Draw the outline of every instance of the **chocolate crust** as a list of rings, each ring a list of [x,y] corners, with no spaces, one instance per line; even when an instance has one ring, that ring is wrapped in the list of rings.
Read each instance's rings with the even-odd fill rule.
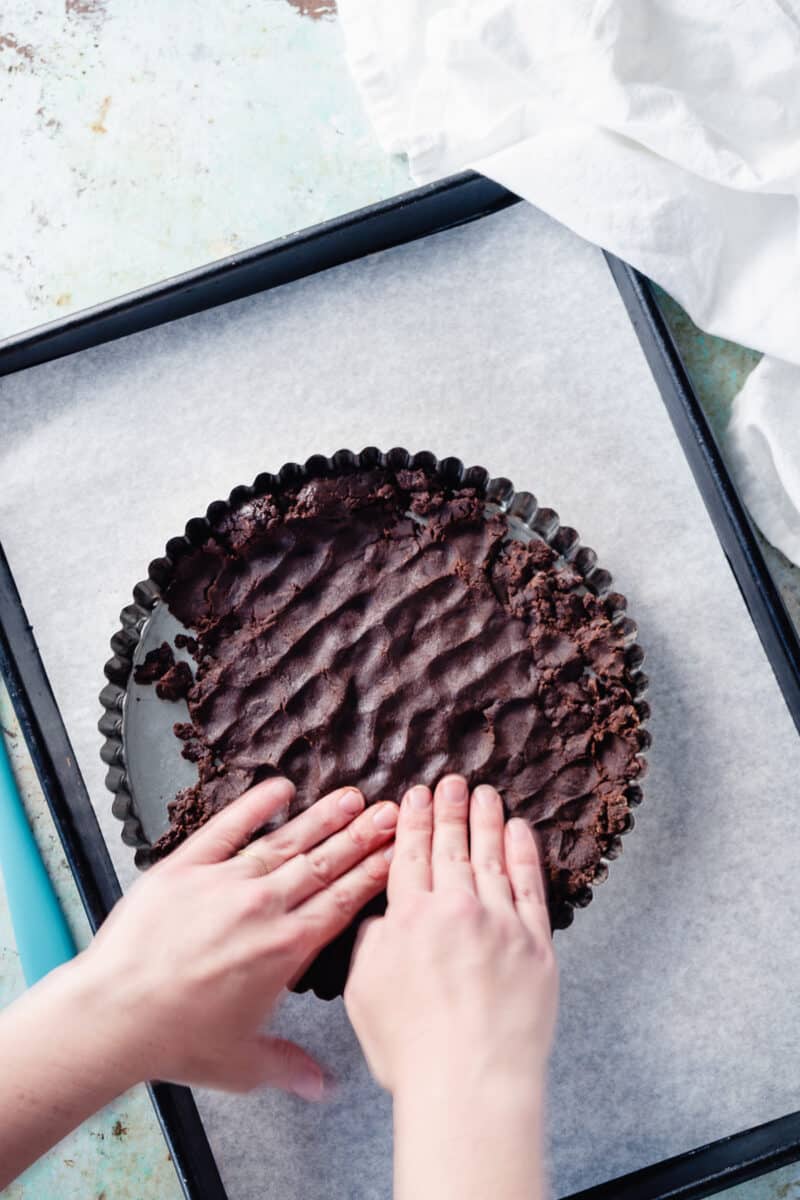
[[[135,681],[140,684],[155,683],[155,689],[159,698],[174,701],[184,698],[188,695],[194,681],[191,669],[185,661],[175,661],[173,649],[164,641],[160,646],[148,652],[143,662],[133,672]],[[177,647],[185,647],[194,640],[179,634],[175,639]]]
[[[271,773],[287,773],[297,784],[296,812],[336,785],[356,783],[370,801],[399,798],[410,782],[434,782],[445,770],[462,770],[472,785],[483,780],[499,787],[509,811],[524,816],[538,829],[548,870],[553,925],[565,925],[629,823],[631,783],[640,772],[642,739],[633,675],[626,662],[625,624],[617,620],[620,597],[594,595],[579,572],[541,539],[509,541],[509,517],[489,510],[480,487],[448,486],[428,471],[379,467],[314,479],[224,510],[202,543],[178,560],[163,597],[176,616],[196,633],[198,670],[188,698],[192,726],[181,726],[185,754],[199,764],[200,781],[171,804],[171,828],[152,850],[158,858],[253,782]],[[328,996],[342,988],[352,938],[345,938],[318,958],[303,983]]]

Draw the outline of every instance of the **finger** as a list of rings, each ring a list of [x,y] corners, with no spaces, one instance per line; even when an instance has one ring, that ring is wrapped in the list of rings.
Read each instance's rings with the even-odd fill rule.
[[[474,878],[469,854],[467,826],[469,798],[466,780],[460,775],[447,775],[436,786],[433,803],[434,821],[432,852],[433,890],[459,888],[475,893]]]
[[[487,785],[479,785],[472,794],[470,805],[470,854],[477,893],[481,901],[489,908],[511,908],[513,902],[511,887],[506,868],[503,806],[498,791]]]
[[[396,902],[403,894],[421,891],[430,891],[432,886],[431,861],[431,849],[433,829],[433,804],[430,788],[417,784],[405,794],[401,803],[387,890],[389,903]]]
[[[319,1101],[325,1096],[325,1076],[322,1068],[311,1055],[295,1043],[279,1038],[261,1036],[253,1048],[261,1083],[290,1092],[308,1101]]]
[[[213,817],[187,840],[172,856],[173,860],[207,863],[220,862],[231,858],[248,843],[253,833],[290,804],[295,794],[294,785],[285,777],[273,777],[256,785]]]
[[[371,854],[325,889],[317,893],[295,909],[283,919],[298,926],[296,944],[302,951],[301,961],[314,954],[347,927],[364,905],[383,890],[386,884],[392,847],[387,850],[379,850]]]
[[[532,830],[522,818],[513,818],[506,824],[505,837],[506,861],[515,905],[521,920],[531,932],[550,936],[550,924],[547,906],[544,879],[537,840]]]
[[[286,911],[292,910],[317,892],[327,887],[370,854],[389,841],[393,836],[397,822],[398,810],[397,805],[387,802],[371,807],[342,831],[330,837],[306,853],[298,854],[269,875],[267,887],[281,896]]]
[[[364,797],[358,789],[348,787],[339,789],[323,797],[279,828],[251,842],[247,847],[248,854],[242,856],[236,868],[251,876],[263,875],[274,871],[285,862],[315,846],[348,824],[364,807]]]

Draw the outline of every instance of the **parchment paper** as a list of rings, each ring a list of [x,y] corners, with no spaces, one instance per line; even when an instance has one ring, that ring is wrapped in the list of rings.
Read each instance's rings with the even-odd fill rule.
[[[644,806],[607,883],[557,943],[562,972],[562,1004],[550,1099],[554,1191],[562,1195],[799,1108],[796,990],[800,977],[798,803],[800,744],[602,257],[549,219],[522,206],[460,229],[1,381],[3,431],[0,455],[0,529],[60,705],[120,875],[127,885],[135,874],[103,784],[96,696],[117,615],[152,556],[212,499],[286,460],[348,446],[404,444],[474,461],[536,493],[594,547],[626,596],[648,655],[653,740]],[[340,1079],[339,1100],[320,1110],[276,1094],[236,1099],[201,1093],[198,1100],[232,1200],[346,1197],[364,1200],[390,1195],[390,1106],[369,1080],[340,1004],[292,997],[276,1023],[320,1054]]]

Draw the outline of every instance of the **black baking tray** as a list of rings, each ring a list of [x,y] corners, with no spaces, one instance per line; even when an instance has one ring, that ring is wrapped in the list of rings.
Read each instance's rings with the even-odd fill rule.
[[[486,215],[518,202],[518,197],[476,173],[466,172],[162,282],[0,342],[0,376],[8,374],[258,292],[393,246],[400,245]],[[699,489],[798,730],[800,726],[800,639],[786,610],[660,310],[651,283],[624,262],[605,255]],[[0,549],[0,663],[92,926],[96,929],[121,893],[8,565]],[[800,1158],[800,1111],[576,1194],[570,1200],[695,1200]],[[150,1092],[188,1200],[227,1200],[192,1094],[185,1088],[156,1083]]]

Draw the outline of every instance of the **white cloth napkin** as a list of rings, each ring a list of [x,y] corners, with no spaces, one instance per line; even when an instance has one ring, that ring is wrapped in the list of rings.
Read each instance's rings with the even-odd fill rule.
[[[501,183],[585,237],[633,264],[675,296],[701,328],[770,355],[754,370],[737,401],[727,440],[731,465],[746,502],[765,535],[798,563],[800,556],[800,0],[557,0],[339,0],[349,62],[385,149],[407,154],[414,177],[424,183],[469,166]]]

